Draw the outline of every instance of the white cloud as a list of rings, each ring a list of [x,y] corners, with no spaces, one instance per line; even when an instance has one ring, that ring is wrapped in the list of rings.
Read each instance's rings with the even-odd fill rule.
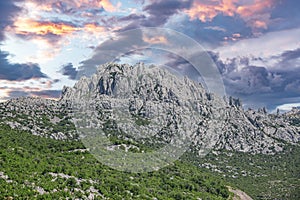
[[[223,28],[218,26],[206,26],[208,27],[204,27],[204,29],[213,30],[217,31],[226,32],[226,29]]]
[[[283,31],[271,32],[256,38],[246,39],[234,43],[230,43],[224,46],[215,49],[213,50],[219,52],[222,60],[229,58],[233,58],[238,56],[245,57],[252,57],[250,56],[267,58],[276,55],[278,55],[285,51],[292,50],[296,49],[300,47],[300,28],[295,29],[285,30]]]
[[[292,110],[293,107],[300,107],[300,102],[298,103],[291,103],[285,104],[278,106],[277,106],[276,110],[279,109],[280,111],[284,111],[284,112]]]

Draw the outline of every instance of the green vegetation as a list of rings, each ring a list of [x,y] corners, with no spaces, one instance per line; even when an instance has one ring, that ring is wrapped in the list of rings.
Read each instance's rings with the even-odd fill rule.
[[[293,118],[291,119],[290,120],[290,124],[294,126],[300,126],[300,119],[298,118]]]
[[[44,128],[49,128],[53,131],[52,132],[56,133],[60,132],[65,133],[70,131],[75,130],[75,126],[74,124],[70,122],[70,118],[68,117],[66,117],[62,119],[60,119],[60,121],[55,124],[51,122],[49,118],[45,115],[42,115],[41,120],[37,125],[39,127],[43,129]]]
[[[164,199],[230,199],[230,194],[224,185],[229,185],[243,190],[255,200],[276,199],[300,199],[300,146],[286,144],[284,152],[273,155],[251,154],[238,152],[224,151],[212,152],[204,158],[199,158],[191,153],[187,153],[177,162],[173,165],[151,173],[135,174],[116,171],[99,163],[89,152],[84,151],[85,147],[80,141],[61,141],[39,137],[23,131],[13,130],[6,126],[0,124],[0,199],[11,197],[15,199],[46,199],[85,198],[92,194],[99,199],[105,198],[110,199]],[[161,147],[164,143],[155,143],[155,141],[164,142],[155,138],[149,138],[140,141],[132,136],[125,133],[118,132],[113,122],[108,122],[105,126],[104,131],[112,145],[118,145],[120,149],[136,153],[149,152]],[[67,118],[60,116],[56,124],[52,123],[45,115],[40,115],[39,119],[34,125],[47,129],[51,128],[51,132],[64,132],[74,130],[74,126]],[[16,117],[10,120],[22,124],[29,120],[27,116],[15,113]],[[145,118],[137,117],[136,125],[148,125]],[[297,125],[299,121],[295,118],[290,121]]]
[[[258,154],[254,155],[247,153],[224,151],[219,152],[211,153],[204,158],[199,159],[187,154],[183,160],[188,160],[199,166],[206,168],[206,172],[220,176],[225,176],[225,180],[230,183],[231,186],[241,189],[254,199],[259,199],[263,200],[270,199],[282,199],[293,200],[300,199],[300,145],[286,145],[283,152],[273,155],[268,155]]]
[[[150,124],[151,122],[149,119],[143,118],[139,116],[136,116],[135,123],[139,126],[145,126]]]
[[[119,129],[114,121],[108,120],[104,125],[104,126],[103,130],[105,134],[109,139],[111,144],[118,145],[131,145],[138,148],[130,148],[129,151],[138,152],[150,152],[155,151],[161,148],[166,144],[167,144],[166,139],[156,138],[156,136],[144,138],[143,137],[139,138],[124,132]],[[146,124],[151,122],[144,118],[143,118],[137,115],[133,117],[137,118],[136,119],[140,120],[140,125],[148,125]],[[168,133],[168,129],[164,127],[159,134],[166,136]],[[171,137],[170,133],[168,137]]]
[[[81,151],[85,148],[79,141],[61,141],[35,136],[26,132],[13,130],[6,126],[0,126],[0,200],[11,197],[15,199],[47,199],[86,198],[92,194],[98,199],[142,199],[151,199],[155,198],[160,199],[226,199],[230,198],[230,194],[227,189],[223,180],[217,178],[209,174],[190,164],[183,162],[177,162],[173,165],[154,172],[148,173],[138,174],[116,171],[105,166],[100,163],[87,151]]]

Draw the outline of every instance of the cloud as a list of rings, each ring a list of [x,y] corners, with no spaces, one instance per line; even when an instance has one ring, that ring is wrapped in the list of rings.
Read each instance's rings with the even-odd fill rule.
[[[142,26],[153,27],[163,25],[167,22],[170,17],[171,16],[177,13],[181,10],[187,8],[189,8],[191,4],[191,0],[157,0],[152,0],[149,5],[145,6],[143,9],[143,11],[147,12],[150,16],[142,22]]]
[[[20,63],[10,63],[7,58],[9,55],[8,53],[0,51],[0,80],[18,81],[22,81],[37,78],[47,78],[47,76],[43,73],[42,73],[38,64],[30,63],[18,64]]]
[[[17,17],[14,23],[6,28],[6,31],[26,39],[43,39],[47,41],[52,44],[57,42],[64,37],[72,35],[73,33],[81,31],[89,34],[93,34],[106,31],[108,29],[104,26],[102,26],[97,23],[91,22],[81,23],[73,24],[76,23],[56,19],[54,20],[48,19],[50,20],[39,20],[23,17]]]
[[[30,2],[35,3],[35,4],[39,9],[50,12],[67,13],[69,14],[85,10],[88,10],[92,8],[101,8],[105,10],[105,11],[112,12],[117,11],[117,7],[112,4],[110,0],[76,0],[78,1],[68,0],[60,1],[54,0],[50,0],[46,1],[42,0],[29,0]]]
[[[271,81],[269,80],[271,76],[270,72],[266,68],[262,66],[255,66],[250,64],[249,58],[245,57],[241,58],[236,58],[229,60],[225,63],[222,63],[223,66],[225,66],[225,70],[223,70],[223,77],[227,90],[230,94],[235,96],[252,95],[256,94],[261,93],[271,92],[272,90],[270,83]]]
[[[185,13],[193,20],[198,19],[203,22],[211,21],[212,19],[221,14],[227,16],[233,17],[238,16],[244,20],[248,25],[254,29],[266,29],[270,21],[270,11],[275,1],[271,0],[255,0],[251,1],[237,0],[227,0],[213,1],[199,0],[195,0],[190,8],[185,10]]]
[[[206,87],[206,85],[204,81],[201,76],[201,74],[197,71],[193,65],[183,58],[178,55],[172,54],[168,54],[167,56],[166,63],[163,65],[165,66],[169,69],[175,73],[179,76],[186,76],[194,81],[202,83],[203,86]]]
[[[122,17],[117,21],[123,22],[121,21],[133,21],[142,20],[146,19],[146,16],[142,14],[138,14],[134,13],[129,15],[128,16]]]
[[[283,1],[278,1],[278,2],[275,6],[275,7],[272,11],[271,16],[271,20],[273,22],[269,24],[269,27],[272,31],[276,31],[286,29],[299,28],[300,20],[300,14],[299,9],[300,5],[300,1],[290,0],[285,0]]]
[[[142,7],[143,5],[142,11],[138,13],[131,13],[127,16],[124,16],[117,19],[117,22],[121,24],[119,30],[118,29],[119,32],[124,31],[126,31],[134,29],[141,27],[160,27],[165,25],[171,17],[181,12],[182,10],[190,7],[192,0],[149,0],[147,5],[143,1],[142,3]],[[125,25],[123,24],[126,23]]]
[[[27,41],[31,41],[38,46],[38,55],[39,59],[35,62],[39,62],[41,60],[48,60],[54,58],[61,50],[62,46],[68,44],[71,35],[76,31],[81,30],[71,23],[60,21],[38,21],[27,18],[22,18],[18,17],[13,25],[7,27],[6,32],[13,36],[21,39]]]
[[[194,39],[202,45],[208,48],[213,48],[223,46],[225,41],[226,42],[234,40],[241,40],[245,38],[251,37],[252,31],[242,19],[238,18],[234,18],[220,14],[213,18],[211,21],[203,22],[199,20],[195,20],[191,21],[187,16],[183,15],[178,16],[174,16],[170,19],[166,25],[167,27],[181,32],[189,36]],[[237,36],[238,33],[240,37],[232,37]],[[180,21],[180,23],[177,22]]]
[[[47,88],[47,89],[52,87],[53,85],[54,84],[60,82],[60,80],[58,79],[51,80],[47,79],[49,80],[43,80],[39,81],[39,82],[43,88]]]
[[[271,59],[276,60],[278,61],[277,65],[273,67],[278,71],[283,72],[293,71],[299,69],[300,69],[300,48],[298,48],[293,50],[288,50],[279,55],[272,56]]]
[[[300,32],[300,28],[295,29],[291,29],[279,31],[271,32],[265,34],[261,36],[256,38],[244,39],[240,41],[233,43],[229,43],[226,45],[218,47],[213,51],[219,52],[222,59],[231,58],[238,57],[236,56],[247,57],[251,56],[258,57],[268,57],[276,55],[280,55],[282,52],[292,50],[299,48],[300,42],[299,38]]]
[[[18,81],[14,81],[0,80],[0,101],[4,101],[13,98],[21,97],[26,96],[32,96],[50,98],[56,98],[60,97],[61,92],[60,88],[58,89],[52,89],[52,85],[53,83],[57,83],[58,79],[52,80],[46,79],[34,80],[29,80],[20,82]]]
[[[4,35],[4,31],[6,27],[12,24],[13,24],[14,18],[17,13],[21,11],[21,8],[15,5],[15,2],[21,2],[21,0],[7,0],[3,1],[0,1],[0,42],[4,40],[5,36]]]
[[[208,27],[204,27],[204,29],[214,30],[217,31],[226,32],[226,29],[218,26],[206,26]]]
[[[80,23],[76,25],[73,23],[60,20],[39,21],[28,18],[22,17],[18,17],[13,25],[7,27],[6,31],[24,40],[30,40],[37,44],[40,50],[39,58],[45,60],[50,59],[56,56],[61,51],[63,46],[70,43],[71,40],[76,37],[87,38],[95,37],[95,35],[105,32],[107,28],[96,23],[90,23],[92,22],[84,23]]]
[[[282,58],[282,62],[291,60],[298,59],[300,58],[300,48],[293,50],[289,50],[282,53],[280,57]]]
[[[35,79],[48,78],[45,74],[41,72],[39,65],[35,63],[11,63],[9,60],[10,53],[0,50],[0,81],[5,82],[9,84],[19,84],[24,81]],[[13,26],[14,22],[18,18],[18,14],[22,11],[22,8],[16,5],[16,3],[20,3],[24,0],[8,0],[6,1],[0,1],[0,46],[3,40],[5,40],[4,33],[9,27]],[[8,88],[1,88],[0,91],[1,96],[6,96]]]
[[[35,97],[52,98],[59,98],[61,95],[61,90],[49,90],[31,91],[28,89],[22,90],[24,89],[12,89],[8,90],[6,95],[8,95],[3,99],[8,99],[22,97],[31,96]]]
[[[113,4],[111,4],[109,0],[86,0],[74,1],[68,0],[64,1],[50,0],[47,1],[43,0],[16,0],[22,9],[16,9],[21,15],[13,15],[13,19],[9,23],[5,25],[4,29],[8,34],[19,37],[25,40],[33,40],[37,43],[46,42],[48,43],[45,45],[57,50],[52,50],[54,56],[56,54],[60,51],[61,46],[71,41],[71,36],[78,37],[73,33],[81,32],[86,35],[89,35],[106,31],[109,26],[103,25],[99,25],[105,23],[104,16],[102,16],[103,19],[99,21],[95,19],[98,14],[102,12],[105,7],[108,10],[115,10]],[[83,16],[84,13],[89,13],[89,16]]]
[[[64,35],[68,35],[79,29],[77,27],[69,23],[61,22],[38,21],[35,21],[31,19],[27,18],[19,18],[14,22],[13,29],[16,34],[23,35],[28,35],[32,34],[41,36],[48,35],[58,35],[56,36]]]
[[[279,106],[276,107],[276,109],[280,109],[279,110],[284,112],[292,110],[294,108],[300,108],[300,103],[286,103],[288,104],[283,104]]]
[[[10,98],[14,98],[28,96],[29,94],[29,93],[24,91],[18,90],[12,90],[7,93],[9,97]]]
[[[72,63],[68,63],[68,64],[62,66],[62,69],[60,71],[63,75],[68,76],[69,79],[74,80],[75,80],[78,72],[75,67],[74,68]]]
[[[107,28],[96,23],[86,23],[83,28],[80,28],[80,30],[85,31],[91,34],[100,34],[98,33],[102,32],[106,31]]]
[[[218,55],[211,53],[212,57],[220,70],[225,84],[226,90],[229,95],[236,96],[242,98],[246,104],[252,107],[262,106],[266,106],[273,110],[277,106],[288,102],[293,103],[299,102],[300,96],[300,83],[299,79],[300,75],[300,52],[298,48],[294,50],[285,51],[278,55],[276,57],[277,62],[270,66],[261,65],[255,64],[257,61],[262,59],[258,57],[253,57],[240,56],[233,58],[229,58],[222,61]],[[274,60],[275,55],[268,58]]]
[[[143,40],[147,43],[152,44],[167,44],[168,42],[167,38],[166,38],[163,36],[148,37],[145,33],[143,36]]]
[[[113,12],[117,10],[117,8],[108,0],[103,0],[99,2],[101,3],[100,4],[104,9],[105,10],[111,12]]]
[[[59,98],[61,95],[61,90],[42,90],[40,91],[36,91],[30,92],[30,94],[28,95],[33,96],[37,96],[45,98]]]
[[[70,35],[76,31],[84,30],[82,29],[84,28],[80,28],[71,23],[66,22],[62,21],[37,21],[29,18],[19,17],[18,17],[13,24],[13,25],[6,27],[6,31],[17,36],[27,40],[30,39],[30,40],[45,41],[49,46],[54,47],[60,46],[60,41],[66,36]],[[89,26],[87,29],[89,30]]]
[[[97,46],[94,50],[93,56],[90,58],[81,62],[80,64],[81,64],[79,68],[79,73],[88,76],[95,72],[96,68],[96,66],[110,62],[111,62],[123,55],[137,49],[146,47],[148,44],[143,39],[143,34],[140,30],[135,30],[122,32]]]

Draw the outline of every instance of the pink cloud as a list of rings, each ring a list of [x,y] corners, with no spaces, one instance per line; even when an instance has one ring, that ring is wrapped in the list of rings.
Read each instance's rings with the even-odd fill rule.
[[[275,0],[254,0],[250,1],[234,0],[209,1],[210,3],[199,0],[195,0],[192,5],[190,9],[185,10],[185,13],[193,20],[198,19],[203,22],[210,21],[219,14],[221,14],[229,16],[233,16],[237,15],[241,17],[247,24],[250,27],[254,30],[259,29],[266,29],[270,20],[270,11],[275,3]]]
[[[76,0],[78,1],[70,0],[64,0],[63,3],[61,1],[55,0],[42,1],[42,2],[39,0],[27,0],[26,2],[34,3],[38,9],[50,12],[56,10],[54,9],[59,9],[63,10],[63,6],[67,6],[67,8],[79,9],[94,8],[102,8],[106,11],[111,12],[115,12],[120,5],[116,6],[113,5],[110,0]]]

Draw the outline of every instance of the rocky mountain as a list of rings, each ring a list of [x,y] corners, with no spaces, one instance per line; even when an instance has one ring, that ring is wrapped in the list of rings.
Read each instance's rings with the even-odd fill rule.
[[[257,110],[244,110],[239,99],[221,97],[206,91],[202,85],[191,80],[186,77],[178,77],[167,70],[156,66],[146,66],[140,63],[133,66],[114,64],[110,63],[99,67],[96,73],[89,78],[83,77],[72,87],[63,87],[61,99],[57,101],[37,98],[20,98],[7,101],[0,104],[0,118],[1,122],[9,125],[13,128],[28,130],[34,134],[57,139],[79,139],[80,135],[75,129],[83,125],[100,129],[111,130],[124,140],[129,140],[137,143],[158,145],[172,142],[176,143],[190,141],[191,151],[199,155],[213,148],[217,150],[223,149],[254,153],[272,154],[282,151],[286,144],[297,144],[300,140],[300,112],[297,108],[285,114],[269,114],[263,109]],[[178,141],[174,140],[175,135],[186,139]]]
[[[13,129],[29,131],[34,135],[40,135],[38,136],[48,137],[59,140],[74,139],[78,138],[74,125],[71,121],[69,115],[70,111],[67,106],[58,101],[48,99],[28,97],[22,97],[20,98],[12,99],[7,101],[0,104],[0,123],[9,125]]]

